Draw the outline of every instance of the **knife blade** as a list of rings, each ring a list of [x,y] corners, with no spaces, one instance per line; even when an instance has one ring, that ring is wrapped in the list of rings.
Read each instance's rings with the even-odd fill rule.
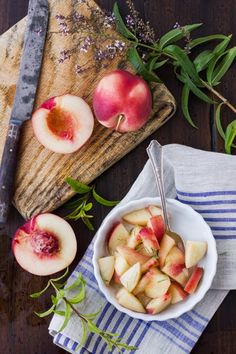
[[[14,181],[16,166],[17,151],[21,127],[23,122],[31,118],[40,72],[45,40],[47,31],[48,17],[48,0],[30,0],[28,8],[28,16],[21,61],[15,96],[9,123],[6,140],[3,152],[0,171],[0,224],[5,225],[6,224],[14,187]]]

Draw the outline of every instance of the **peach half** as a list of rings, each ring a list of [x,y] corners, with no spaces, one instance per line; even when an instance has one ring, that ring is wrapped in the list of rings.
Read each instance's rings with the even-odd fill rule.
[[[116,70],[109,73],[102,78],[96,88],[93,97],[93,107],[96,117],[101,124],[108,128],[110,128],[120,132],[124,132],[135,131],[141,128],[147,121],[151,111],[152,105],[152,97],[151,92],[146,82],[138,76],[124,70]]]
[[[41,144],[53,152],[65,154],[74,152],[83,146],[90,137],[93,131],[94,124],[94,120],[92,112],[88,104],[81,98],[74,95],[68,94],[51,98],[46,101],[33,113],[32,120],[33,130],[36,137]]]
[[[45,213],[32,218],[17,230],[12,241],[12,250],[17,261],[22,268],[31,273],[37,275],[49,275],[57,272],[69,266],[75,257],[77,249],[77,242],[74,232],[69,223],[60,217],[50,213]]]

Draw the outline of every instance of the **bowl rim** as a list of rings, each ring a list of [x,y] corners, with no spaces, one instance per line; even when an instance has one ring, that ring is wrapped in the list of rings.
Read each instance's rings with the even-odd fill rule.
[[[166,198],[167,204],[174,204],[178,207],[184,208],[195,214],[202,223],[204,223],[209,232],[209,237],[211,237],[212,245],[211,245],[213,253],[215,257],[210,259],[211,265],[211,273],[208,275],[204,290],[198,295],[192,303],[191,302],[184,308],[175,310],[172,315],[164,316],[164,311],[160,313],[160,314],[153,315],[145,313],[145,314],[137,312],[127,309],[119,304],[117,300],[111,296],[107,289],[108,289],[101,277],[99,267],[97,260],[98,256],[98,248],[97,246],[100,240],[103,235],[103,229],[106,224],[110,219],[114,219],[117,213],[128,212],[133,210],[137,210],[139,204],[152,204],[150,205],[160,204],[160,197],[146,197],[138,199],[132,200],[124,204],[119,205],[112,210],[104,219],[97,232],[93,248],[93,256],[92,261],[94,269],[94,274],[98,284],[100,290],[103,294],[109,303],[111,303],[115,308],[121,312],[126,314],[133,318],[143,320],[147,322],[152,321],[164,321],[176,318],[193,309],[205,296],[207,292],[210,288],[216,273],[218,256],[217,251],[216,245],[216,241],[209,226],[203,218],[202,215],[195,210],[189,205],[183,203],[175,199],[171,198]],[[161,318],[158,317],[161,313]],[[129,211],[124,210],[129,209]]]

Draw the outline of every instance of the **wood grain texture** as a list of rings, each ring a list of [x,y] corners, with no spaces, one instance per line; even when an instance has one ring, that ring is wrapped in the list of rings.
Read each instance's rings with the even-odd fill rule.
[[[65,178],[69,176],[76,178],[85,183],[89,183],[121,158],[166,122],[175,109],[175,102],[173,97],[162,83],[154,86],[154,105],[149,121],[143,128],[136,132],[123,134],[106,129],[96,121],[93,134],[89,141],[77,152],[67,155],[53,153],[43,147],[34,137],[30,120],[24,124],[21,140],[15,189],[14,203],[22,215],[27,218],[42,212],[54,210],[61,205],[74,194],[65,182]],[[93,65],[94,59],[94,53],[92,49],[86,53],[77,51],[70,59],[59,64],[58,59],[62,50],[67,50],[74,46],[73,36],[64,36],[58,32],[58,22],[56,18],[57,13],[67,16],[76,11],[88,19],[89,31],[86,26],[81,25],[79,33],[75,35],[77,41],[82,41],[88,34],[100,43],[95,43],[102,49],[110,42],[110,38],[120,38],[114,30],[107,28],[105,33],[96,33],[100,29],[95,25],[101,15],[98,10],[95,19],[92,11],[96,6],[93,0],[89,1],[89,7],[85,4],[79,4],[74,1],[52,0],[50,4],[50,17],[48,33],[35,107],[39,106],[45,99],[65,93],[70,93],[83,97],[91,105],[92,94],[98,82],[105,73],[117,68],[127,69],[126,50],[109,62],[109,68]],[[13,101],[23,42],[23,36],[27,19],[23,19],[0,38],[0,125],[0,155],[2,150],[6,132],[6,128]],[[78,63],[86,69],[79,75],[75,75],[75,68]]]

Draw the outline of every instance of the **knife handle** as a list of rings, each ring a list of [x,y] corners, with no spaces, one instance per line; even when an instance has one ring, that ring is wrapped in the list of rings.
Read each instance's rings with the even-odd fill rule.
[[[16,165],[16,161],[17,151],[20,133],[21,123],[16,121],[9,124],[7,135],[3,152],[0,171],[0,224],[2,225],[6,224],[8,216],[9,209],[11,202],[13,194],[14,184]]]

